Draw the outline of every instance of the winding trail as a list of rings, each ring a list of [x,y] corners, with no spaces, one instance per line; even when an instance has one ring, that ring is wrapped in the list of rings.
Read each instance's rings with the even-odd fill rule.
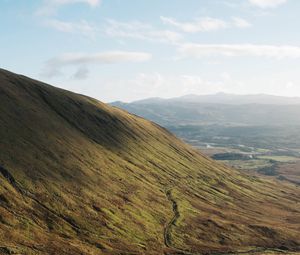
[[[184,255],[196,255],[195,253],[191,253],[180,249],[175,247],[172,243],[171,233],[172,227],[176,225],[176,221],[179,219],[180,215],[177,202],[175,200],[172,195],[172,188],[170,188],[165,191],[165,194],[169,202],[171,203],[173,212],[173,216],[169,222],[165,225],[164,230],[164,242],[165,246],[173,250],[179,255],[179,254]]]
[[[180,217],[180,212],[179,214],[177,202],[173,199],[171,191],[171,189],[168,189],[165,193],[167,198],[170,202],[172,204],[173,216],[171,220],[167,223],[164,229],[164,241],[165,245],[169,248],[175,248],[172,246],[171,237],[171,232],[172,226],[176,224],[177,219]]]

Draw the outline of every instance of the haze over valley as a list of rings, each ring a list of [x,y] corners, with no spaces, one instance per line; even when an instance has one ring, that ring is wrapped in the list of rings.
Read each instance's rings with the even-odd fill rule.
[[[219,93],[217,94],[204,96],[190,95],[172,99],[162,99],[158,98],[142,100],[130,103],[115,102],[111,104],[158,123],[167,128],[183,139],[209,156],[231,166],[253,173],[257,173],[291,181],[300,185],[300,174],[299,164],[300,156],[300,117],[299,113],[300,99],[296,97],[292,98],[266,95],[236,95]],[[287,172],[278,170],[286,167],[294,169],[292,176],[286,176]]]

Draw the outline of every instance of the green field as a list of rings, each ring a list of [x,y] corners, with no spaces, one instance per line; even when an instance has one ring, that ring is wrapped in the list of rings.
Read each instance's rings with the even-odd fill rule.
[[[300,158],[296,157],[288,156],[279,156],[273,155],[269,156],[265,155],[261,155],[263,156],[258,156],[259,159],[272,160],[278,162],[286,163],[289,162],[294,162],[300,160]]]
[[[260,159],[255,159],[251,160],[246,160],[248,161],[242,160],[230,160],[220,161],[235,168],[245,170],[258,170],[262,168],[269,167],[270,167],[274,164],[269,161],[270,160]]]

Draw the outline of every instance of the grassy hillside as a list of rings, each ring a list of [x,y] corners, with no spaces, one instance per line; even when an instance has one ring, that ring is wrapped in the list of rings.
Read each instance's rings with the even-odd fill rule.
[[[94,99],[52,87],[34,80],[5,71],[0,69],[0,254],[168,254],[235,253],[248,251],[259,254],[273,254],[280,250],[296,252],[300,249],[300,190],[297,186],[249,177],[213,161],[179,140],[166,130],[153,123],[129,114],[122,110],[104,104]]]

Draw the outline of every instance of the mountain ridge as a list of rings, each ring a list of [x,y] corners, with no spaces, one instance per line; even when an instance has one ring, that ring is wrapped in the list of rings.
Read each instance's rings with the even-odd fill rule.
[[[276,105],[292,105],[296,104],[296,105],[300,104],[300,97],[289,97],[273,95],[261,93],[257,94],[233,94],[221,92],[217,92],[219,93],[202,95],[194,94],[189,94],[178,97],[168,98],[152,97],[133,101],[126,104],[138,104],[163,102],[168,103],[172,102],[189,103],[207,103],[216,104],[214,103],[223,104],[235,105],[248,104],[253,104]],[[120,101],[115,101],[110,104],[123,103],[127,103]]]
[[[285,98],[288,102],[276,104],[276,101],[272,101],[262,98],[253,102],[252,98],[246,100],[239,96],[233,100],[231,98],[224,100],[219,100],[213,96],[211,97],[205,97],[203,101],[197,99],[187,100],[181,98],[165,99],[152,99],[139,101],[130,103],[116,102],[110,104],[128,111],[129,112],[153,121],[163,126],[192,125],[241,125],[256,126],[271,125],[275,126],[286,125],[300,125],[299,108],[299,103],[296,104],[297,98],[293,99]]]

